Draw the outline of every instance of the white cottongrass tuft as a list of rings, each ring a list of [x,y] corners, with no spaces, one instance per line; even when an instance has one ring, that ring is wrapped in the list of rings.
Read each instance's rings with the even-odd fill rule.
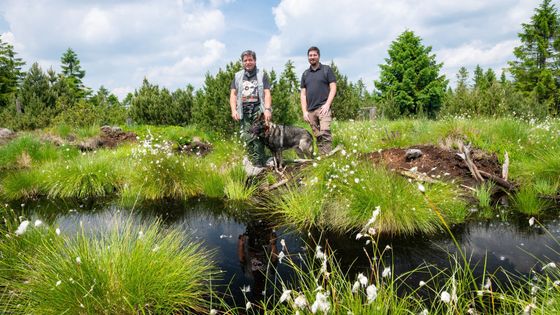
[[[531,303],[532,304],[528,304],[524,309],[524,310],[523,314],[526,315],[530,315],[532,312],[532,310],[537,308],[535,304]]]
[[[292,290],[284,290],[280,298],[279,302],[282,303],[285,301],[290,299],[291,298],[291,294]]]
[[[365,277],[363,273],[359,273],[357,278],[358,278],[359,283],[363,286],[367,286],[368,282],[368,280],[366,276]]]
[[[355,281],[352,287],[352,291],[351,289],[352,293],[358,292],[357,291],[360,287],[360,283],[359,281]]]
[[[246,310],[249,310],[251,308],[252,304],[251,302],[247,302],[246,305]]]
[[[529,226],[533,226],[535,222],[535,218],[533,217],[532,216],[529,220]]]
[[[56,228],[55,232],[57,234],[55,235],[60,235],[61,233],[61,232],[60,228]]]
[[[420,281],[419,283],[419,287],[425,286],[426,284],[426,282],[424,281]]]
[[[557,268],[557,265],[553,262],[551,262],[542,267],[542,270],[544,270],[548,268]]]
[[[215,309],[211,309],[209,313],[209,315],[217,315],[218,313],[219,312]]]
[[[280,251],[279,255],[278,253],[278,262],[281,263],[282,263],[282,261],[286,256],[283,251]]]
[[[390,277],[391,275],[391,268],[389,267],[385,267],[383,271],[382,272],[382,277]]]
[[[360,181],[360,179],[359,178],[355,178],[354,181],[357,185]]]
[[[429,313],[430,312],[426,309],[425,309],[418,314],[420,315],[428,315]]]
[[[55,285],[55,286],[59,286],[62,282],[61,280],[58,280]]]
[[[486,282],[483,287],[487,290],[491,287],[492,284],[490,278],[488,278],[487,277]]]
[[[372,216],[368,221],[365,226],[365,228],[367,228],[376,221],[377,218],[380,212],[380,208],[378,205],[374,211],[373,210]]]
[[[366,288],[366,292],[367,296],[368,304],[374,301],[377,297],[377,289],[375,285],[373,284],[372,284]]]
[[[80,257],[78,255],[75,260],[78,265],[80,265],[82,262]]]
[[[447,291],[443,291],[440,296],[441,301],[448,304],[451,300],[451,296]]]
[[[298,295],[294,301],[294,304],[297,308],[302,309],[304,309],[308,304],[305,295]]]
[[[282,250],[285,250],[286,248],[286,244],[284,239],[281,239],[280,241],[281,247],[282,245]]]
[[[425,193],[425,187],[420,183],[418,183],[417,187],[420,192]]]
[[[317,311],[322,311],[323,313],[327,313],[330,309],[330,304],[327,299],[327,296],[321,292],[317,292],[315,302],[311,305],[311,310],[314,315]]]
[[[23,220],[18,227],[15,232],[16,235],[20,235],[24,234],[26,230],[30,223],[28,220]]]
[[[245,286],[241,287],[241,291],[244,293],[247,293],[251,291],[250,285]]]
[[[321,248],[322,247],[318,245],[316,248],[315,258],[316,257],[318,259],[324,259],[322,260],[326,259],[326,257],[324,253],[322,252]]]
[[[37,219],[36,221],[35,219],[34,226],[37,227],[38,227],[42,225],[43,223],[42,221]]]
[[[363,234],[362,233],[358,233],[356,236],[356,240],[358,240],[362,238],[363,236]]]

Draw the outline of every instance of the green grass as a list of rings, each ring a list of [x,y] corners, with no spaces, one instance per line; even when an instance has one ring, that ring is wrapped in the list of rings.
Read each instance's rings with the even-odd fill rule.
[[[513,205],[516,210],[524,214],[531,215],[537,215],[541,213],[545,210],[550,208],[554,205],[553,201],[541,198],[540,197],[538,191],[532,186],[525,186],[515,193],[513,200]]]
[[[0,170],[29,168],[33,167],[42,162],[54,160],[58,159],[61,154],[54,145],[48,143],[44,143],[30,135],[25,135],[11,141],[7,144],[3,146],[0,146]]]
[[[9,200],[28,199],[36,198],[42,194],[40,180],[41,174],[36,170],[24,170],[16,172],[12,172],[1,179],[1,186],[0,195]]]
[[[24,234],[18,236],[13,233],[19,224],[14,215],[4,214],[7,224],[1,236],[0,248],[3,258],[0,262],[0,278],[6,290],[0,291],[0,309],[7,313],[62,314],[169,314],[198,312],[206,312],[209,308],[208,300],[212,292],[209,281],[217,276],[210,254],[197,243],[188,241],[179,230],[164,228],[158,220],[140,224],[135,223],[130,219],[116,219],[101,232],[91,233],[83,229],[76,235],[57,234],[53,228],[44,225],[36,227],[31,223]]]
[[[254,179],[250,179],[246,174],[242,166],[238,164],[238,166],[231,168],[225,183],[224,190],[226,198],[233,201],[247,201],[254,195],[257,190],[258,186],[258,182]]]
[[[441,229],[441,223],[415,182],[411,182],[381,166],[373,166],[370,162],[361,160],[355,155],[347,154],[342,156],[319,161],[315,166],[305,172],[303,187],[288,188],[272,198],[270,204],[287,221],[301,229],[313,227],[337,231],[355,230],[367,222],[374,210],[378,207],[382,208],[380,218],[375,227],[381,233],[396,234],[433,233]],[[426,194],[445,217],[448,223],[463,222],[467,216],[466,201],[458,197],[459,192],[450,184],[426,185]]]
[[[112,194],[119,186],[122,180],[115,163],[114,158],[111,154],[98,154],[96,155],[83,155],[78,158],[67,161],[54,162],[44,167],[45,173],[41,174],[42,180],[42,190],[46,192],[49,197],[54,198],[71,198],[104,197]]]

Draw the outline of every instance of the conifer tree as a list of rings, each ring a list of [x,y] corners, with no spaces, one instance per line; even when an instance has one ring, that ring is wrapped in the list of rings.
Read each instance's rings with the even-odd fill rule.
[[[522,24],[523,31],[518,34],[522,44],[514,49],[514,54],[517,60],[510,62],[510,71],[514,78],[514,82],[516,89],[523,92],[527,95],[533,94],[538,101],[548,107],[551,113],[558,113],[560,108],[560,20],[558,12],[551,0],[545,0],[535,9],[535,13],[531,18],[530,22]]]
[[[276,79],[276,74],[272,70],[269,77],[271,81],[271,92],[273,111],[272,120],[277,123],[282,124],[291,124],[296,121],[299,116],[300,109],[299,104],[299,83],[295,72],[295,68],[292,61],[288,60],[284,67],[283,71],[278,79]]]
[[[23,76],[23,73],[20,68],[26,63],[16,56],[13,46],[3,41],[0,36],[0,109],[6,108],[13,99],[15,95],[17,88],[19,82]]]
[[[439,72],[443,64],[436,62],[435,55],[431,53],[431,46],[424,47],[421,42],[421,38],[417,36],[411,31],[407,30],[400,35],[391,45],[388,51],[389,57],[385,59],[386,64],[380,65],[381,71],[379,81],[374,82],[376,88],[379,92],[379,99],[388,103],[390,107],[397,107],[388,109],[397,115],[408,116],[426,115],[433,118],[441,106],[448,82]]]
[[[85,77],[85,70],[82,69],[77,54],[69,47],[66,52],[62,55],[61,59],[61,63],[62,73],[65,79],[68,80],[68,84],[72,89],[74,95],[77,99],[81,99],[91,93],[91,91],[83,85],[82,79]]]

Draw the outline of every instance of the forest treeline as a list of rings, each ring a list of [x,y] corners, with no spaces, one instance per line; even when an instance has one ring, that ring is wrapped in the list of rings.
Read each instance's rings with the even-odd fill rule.
[[[441,74],[442,63],[412,30],[406,30],[393,41],[388,50],[385,63],[380,65],[380,76],[374,83],[374,91],[368,91],[363,81],[351,82],[334,63],[330,63],[337,77],[337,95],[333,104],[335,119],[342,120],[359,119],[368,116],[369,109],[375,108],[377,115],[391,119],[406,117],[423,117],[436,118],[450,115],[499,117],[508,116],[539,119],[558,115],[560,111],[560,15],[551,0],[544,0],[535,10],[529,22],[522,24],[519,39],[521,44],[512,51],[515,57],[499,75],[489,68],[476,67],[472,74],[463,66],[457,74],[456,86],[450,87],[448,78]],[[87,72],[82,68],[77,54],[70,48],[61,56],[59,73],[52,69],[43,69],[35,61],[27,71],[22,71],[25,61],[18,57],[12,46],[0,37],[0,126],[17,130],[42,128],[56,124],[66,124],[74,126],[132,123],[158,125],[193,125],[230,135],[237,127],[229,115],[229,87],[235,72],[242,68],[240,62],[231,62],[214,74],[207,73],[202,88],[196,89],[191,85],[171,91],[145,79],[140,87],[121,101],[102,85],[96,92],[82,83]],[[273,120],[278,123],[292,124],[301,119],[299,100],[299,78],[292,61],[288,60],[281,72],[269,71],[274,111]]]

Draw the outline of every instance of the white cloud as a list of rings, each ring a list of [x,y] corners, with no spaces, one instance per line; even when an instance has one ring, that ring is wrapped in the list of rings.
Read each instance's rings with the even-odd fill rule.
[[[173,88],[184,87],[188,82],[199,88],[207,72],[213,73],[231,61],[237,60],[240,52],[248,48],[257,50],[259,67],[280,72],[287,61],[293,60],[298,76],[308,66],[305,54],[309,46],[315,45],[321,48],[323,62],[328,63],[333,59],[343,74],[353,81],[363,78],[369,89],[378,76],[380,64],[384,63],[391,42],[406,29],[413,30],[425,46],[432,46],[438,62],[444,62],[443,71],[452,81],[460,65],[472,70],[478,63],[484,68],[492,67],[498,72],[511,58],[521,24],[527,22],[538,4],[533,0],[477,0],[462,2],[443,0],[412,1],[408,0],[357,0],[344,2],[336,0],[279,0],[274,8],[267,2],[255,2],[249,9],[243,1],[225,0],[124,0],[120,1],[100,0],[93,1],[55,0],[2,0],[0,31],[3,40],[12,44],[19,56],[30,65],[37,60],[45,70],[50,67],[59,72],[60,57],[69,46],[76,52],[86,73],[85,84],[95,89],[102,85],[119,93],[125,94],[141,84],[143,78],[147,75],[151,82]]]
[[[188,78],[192,78],[205,73],[207,69],[217,62],[221,60],[225,49],[225,45],[219,41],[214,39],[211,39],[204,42],[198,50],[201,54],[194,56],[190,55],[182,58],[172,65],[168,66],[155,67],[149,70],[147,76],[150,81],[160,82],[165,85],[180,86],[184,86],[189,83]]]
[[[443,0],[412,1],[404,0],[381,1],[358,0],[350,2],[342,2],[334,0],[309,0],[302,3],[297,0],[282,0],[273,10],[278,31],[268,42],[267,53],[280,59],[295,55],[304,55],[309,46],[316,45],[322,49],[322,62],[329,62],[332,58],[342,71],[353,81],[363,77],[370,88],[378,75],[379,69],[378,65],[384,63],[390,44],[406,29],[411,30],[422,39],[423,46],[432,46],[438,62],[444,62],[444,73],[448,74],[462,66],[469,68],[479,64],[483,67],[503,67],[511,56],[522,23],[528,20],[536,3],[526,0],[498,0],[489,2],[481,0],[458,2]]]

